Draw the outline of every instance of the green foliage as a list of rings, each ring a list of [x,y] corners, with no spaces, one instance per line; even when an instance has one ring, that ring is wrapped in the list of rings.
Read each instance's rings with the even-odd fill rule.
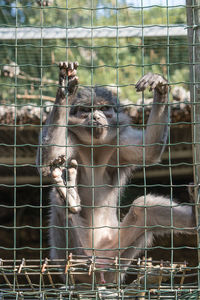
[[[189,69],[190,68],[186,67],[180,70],[176,69],[171,78],[171,82],[175,84],[181,84],[185,89],[189,89]]]
[[[38,80],[34,80],[18,78],[1,77],[1,86],[0,99],[13,102],[17,94],[27,93],[37,95],[41,94],[54,97],[56,90],[56,82],[58,75],[57,65],[59,61],[80,61],[79,76],[81,85],[116,85],[120,87],[121,97],[136,101],[140,96],[134,92],[134,85],[142,74],[150,71],[164,74],[169,77],[172,83],[188,81],[187,54],[187,42],[185,38],[170,38],[168,46],[168,39],[144,38],[144,42],[139,38],[122,38],[114,39],[106,38],[98,39],[50,40],[33,40],[1,41],[0,53],[1,59],[1,66],[15,62],[19,65],[22,73]],[[128,26],[181,24],[186,22],[186,13],[184,7],[171,8],[163,7],[155,7],[143,9],[127,5],[125,0],[118,1],[119,6],[116,11],[116,1],[100,0],[93,0],[93,10],[91,10],[91,0],[79,0],[78,2],[68,1],[68,8],[65,0],[53,1],[51,6],[40,8],[35,0],[18,0],[16,9],[16,1],[0,0],[0,26],[11,26],[58,27],[67,28],[99,26]],[[55,80],[48,84],[47,80]]]

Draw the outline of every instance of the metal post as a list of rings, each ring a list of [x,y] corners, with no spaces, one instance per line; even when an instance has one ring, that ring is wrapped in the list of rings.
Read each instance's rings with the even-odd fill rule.
[[[200,0],[186,0],[187,8],[187,18],[188,32],[189,52],[190,74],[190,82],[191,108],[192,134],[193,148],[193,163],[195,191],[194,195],[195,195],[196,204],[195,208],[197,227],[200,222],[200,206],[199,208],[200,190],[199,188],[200,184]],[[197,231],[198,258],[199,263],[200,261],[200,236]],[[198,272],[199,276],[198,284],[200,287],[200,268]]]

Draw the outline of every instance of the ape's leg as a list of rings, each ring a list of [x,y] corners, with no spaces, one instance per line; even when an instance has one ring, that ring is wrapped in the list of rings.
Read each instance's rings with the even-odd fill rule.
[[[146,245],[150,245],[153,239],[153,235],[161,235],[171,231],[173,227],[175,233],[180,233],[195,234],[195,217],[192,206],[188,205],[182,205],[161,196],[148,195],[145,197],[141,197],[135,200],[127,215],[125,217],[121,224],[120,235],[120,247],[125,249],[121,251],[123,253],[127,247],[134,245],[138,248],[137,240],[139,244],[145,243],[145,229],[147,238]],[[136,249],[136,254],[132,253],[133,256],[137,255],[138,251]]]
[[[120,242],[118,233],[116,233],[111,242],[107,247],[114,250],[107,252],[105,250],[104,256],[116,257],[120,251],[120,257],[125,258],[132,259],[138,256],[143,249],[151,246],[153,242],[153,235],[162,235],[171,232],[172,227],[175,233],[180,233],[195,234],[195,216],[193,207],[193,203],[191,205],[182,205],[161,196],[148,195],[145,197],[140,197],[134,201],[129,211],[120,225]],[[113,274],[108,272],[105,276],[106,282],[110,282],[113,278]]]
[[[145,197],[140,197],[134,201],[129,211],[120,225],[120,242],[119,239],[119,234],[116,232],[111,242],[107,244],[106,249],[114,249],[110,251],[101,252],[101,255],[110,257],[114,257],[119,255],[123,258],[131,259],[139,255],[142,249],[150,247],[152,244],[154,235],[162,235],[166,233],[170,233],[172,229],[177,233],[195,234],[195,217],[192,205],[182,205],[161,196],[148,195]],[[106,282],[111,282],[114,275],[110,272],[104,274]],[[106,260],[102,258],[102,265],[105,265]]]

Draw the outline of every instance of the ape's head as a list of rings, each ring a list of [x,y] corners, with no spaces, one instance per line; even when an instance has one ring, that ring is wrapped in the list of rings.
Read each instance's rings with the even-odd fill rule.
[[[69,120],[70,130],[78,136],[80,140],[85,142],[91,144],[93,138],[93,143],[96,144],[111,141],[116,135],[117,129],[117,125],[124,124],[128,124],[128,120],[127,116],[120,110],[120,106],[118,102],[117,103],[117,98],[112,95],[111,91],[101,87],[95,87],[94,89],[88,88],[80,89],[77,93],[76,97],[73,99],[72,106],[70,110]]]

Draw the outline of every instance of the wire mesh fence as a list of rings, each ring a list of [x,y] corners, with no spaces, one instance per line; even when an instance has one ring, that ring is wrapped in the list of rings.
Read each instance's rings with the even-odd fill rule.
[[[14,265],[12,260],[1,260],[1,276],[5,282],[1,285],[1,289],[5,289],[5,295],[10,299],[22,298],[29,299],[36,299],[44,297],[60,297],[66,299],[70,298],[87,299],[132,299],[136,297],[141,298],[148,294],[153,299],[157,299],[159,293],[159,297],[165,299],[175,295],[176,292],[177,297],[186,296],[192,292],[196,295],[197,286],[188,283],[184,284],[185,279],[194,277],[197,273],[196,267],[192,270],[184,263],[170,264],[170,262],[146,260],[144,259],[135,259],[131,260],[132,263],[128,273],[134,275],[136,279],[130,284],[122,284],[118,292],[116,287],[117,277],[117,272],[119,265],[118,258],[112,259],[108,262],[106,268],[102,271],[110,270],[115,273],[116,277],[115,281],[104,286],[97,285],[93,290],[85,284],[76,282],[75,277],[78,274],[85,274],[98,272],[102,267],[98,264],[94,264],[94,257],[70,255],[67,261],[60,260],[52,261],[46,259],[42,261],[36,260],[17,260]],[[68,281],[70,285],[66,288],[59,280],[60,276],[64,274],[69,277]],[[122,259],[120,266],[122,267],[130,263],[128,259]],[[174,281],[173,290],[169,283],[169,279],[173,273]],[[148,276],[147,285],[149,292],[145,292],[144,285],[146,275]]]
[[[44,1],[2,0],[0,13],[1,65],[0,118],[0,189],[1,193],[0,210],[0,299],[199,299],[199,239],[198,235],[199,167],[199,1],[132,1],[118,0]]]

